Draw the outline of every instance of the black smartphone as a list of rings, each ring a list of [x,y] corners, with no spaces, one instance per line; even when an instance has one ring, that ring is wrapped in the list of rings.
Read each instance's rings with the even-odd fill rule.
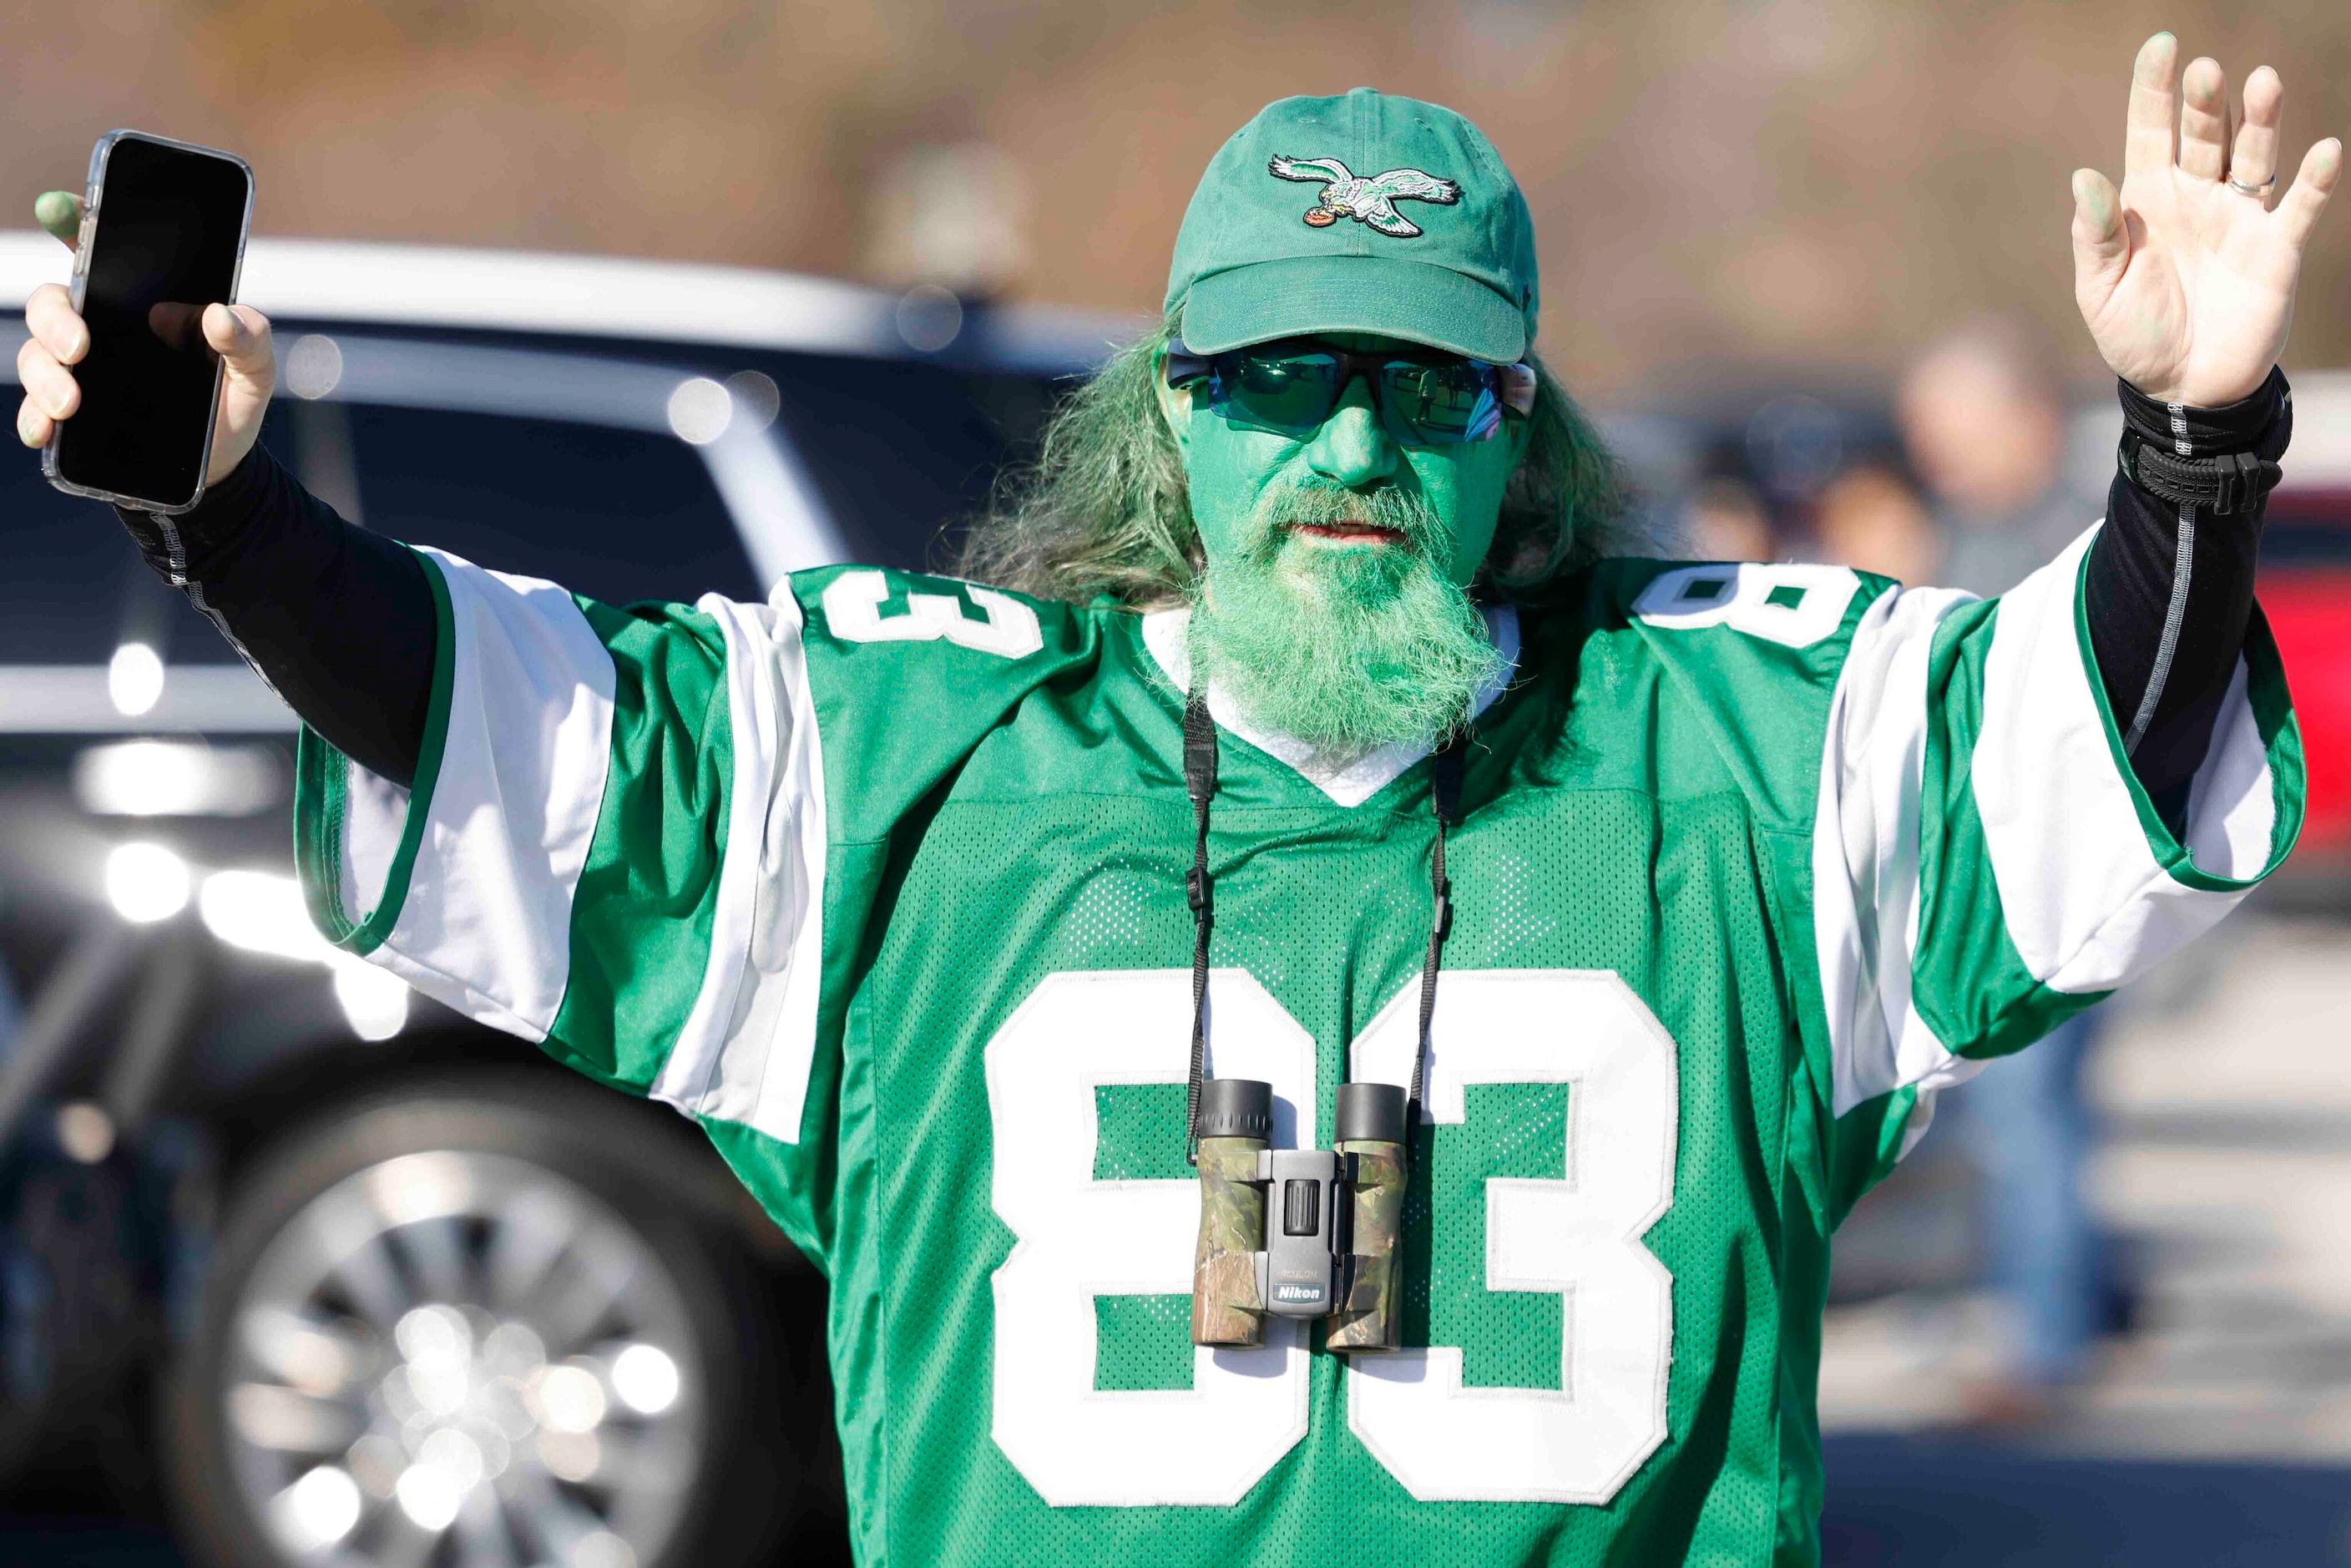
[[[249,224],[253,190],[251,167],[233,154],[133,131],[115,131],[94,147],[71,287],[72,301],[90,329],[90,350],[74,371],[81,391],[80,407],[57,430],[44,455],[44,473],[60,489],[162,514],[185,512],[203,497],[223,368],[201,334],[201,311],[210,303],[234,301]]]

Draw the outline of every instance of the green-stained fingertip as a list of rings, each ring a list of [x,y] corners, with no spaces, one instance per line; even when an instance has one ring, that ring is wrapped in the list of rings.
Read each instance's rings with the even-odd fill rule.
[[[37,197],[34,205],[34,214],[37,224],[55,237],[68,245],[77,243],[81,215],[81,202],[79,197],[67,191],[48,191]]]
[[[2081,214],[2095,225],[2102,234],[2112,228],[2114,214],[2102,182],[2093,171],[2084,169],[2075,171],[2071,182],[2071,193]]]

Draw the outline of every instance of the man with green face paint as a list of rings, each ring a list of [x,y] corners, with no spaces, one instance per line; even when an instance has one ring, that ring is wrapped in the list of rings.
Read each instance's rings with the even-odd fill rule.
[[[2076,174],[2077,298],[2122,387],[2125,429],[2107,521],[1997,602],[1823,567],[1640,560],[1624,549],[1605,452],[1529,349],[1540,300],[1527,207],[1494,149],[1456,113],[1368,90],[1270,105],[1216,155],[1183,223],[1161,331],[1123,352],[1057,416],[1035,466],[970,533],[966,580],[846,567],[796,573],[765,602],[611,607],[350,531],[253,448],[271,376],[266,322],[218,308],[206,329],[232,367],[213,495],[185,517],[125,519],[304,714],[298,851],[321,929],[455,1008],[692,1116],[832,1285],[831,1337],[857,1552],[867,1564],[1322,1562],[1811,1563],[1823,1483],[1813,1399],[1832,1228],[1924,1130],[1936,1094],[2157,963],[2222,916],[2291,847],[2303,808],[2299,743],[2275,651],[2250,600],[2253,539],[2290,423],[2277,373],[2301,248],[2336,176],[2340,146],[2322,141],[2273,211],[2280,88],[2256,71],[2232,147],[2220,69],[2158,36],[2138,58],[2124,186]],[[1342,1083],[1407,1088],[1398,1349],[1270,1314],[1258,1342],[1192,1344],[1193,1142],[1216,1082],[1270,1085],[1271,1113],[1245,1129],[1280,1152],[1364,1138]],[[48,298],[34,302],[20,432],[37,444],[71,411],[86,329]],[[1287,1194],[1266,1216],[1292,1236],[1319,1223]]]

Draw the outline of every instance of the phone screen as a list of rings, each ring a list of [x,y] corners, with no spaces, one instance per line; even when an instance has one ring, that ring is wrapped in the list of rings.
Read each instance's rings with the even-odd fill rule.
[[[89,353],[74,370],[82,392],[81,408],[59,427],[54,455],[55,476],[70,484],[172,508],[195,499],[203,481],[215,393],[217,358],[204,341],[199,319],[205,305],[232,298],[249,200],[250,175],[244,164],[226,157],[126,135],[108,147],[97,183],[95,219],[86,246],[81,310],[91,334]]]

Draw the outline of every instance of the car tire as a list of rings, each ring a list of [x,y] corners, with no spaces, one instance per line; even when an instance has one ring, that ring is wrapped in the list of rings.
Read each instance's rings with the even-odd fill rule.
[[[641,1106],[549,1073],[517,1072],[423,1081],[309,1122],[251,1163],[230,1196],[199,1323],[169,1377],[162,1448],[183,1545],[207,1568],[492,1562],[567,1568],[723,1568],[760,1560],[830,1511],[803,1403],[823,1399],[821,1376],[791,1393],[789,1369],[813,1370],[774,1289],[718,1212],[709,1150],[680,1122],[674,1134]]]

